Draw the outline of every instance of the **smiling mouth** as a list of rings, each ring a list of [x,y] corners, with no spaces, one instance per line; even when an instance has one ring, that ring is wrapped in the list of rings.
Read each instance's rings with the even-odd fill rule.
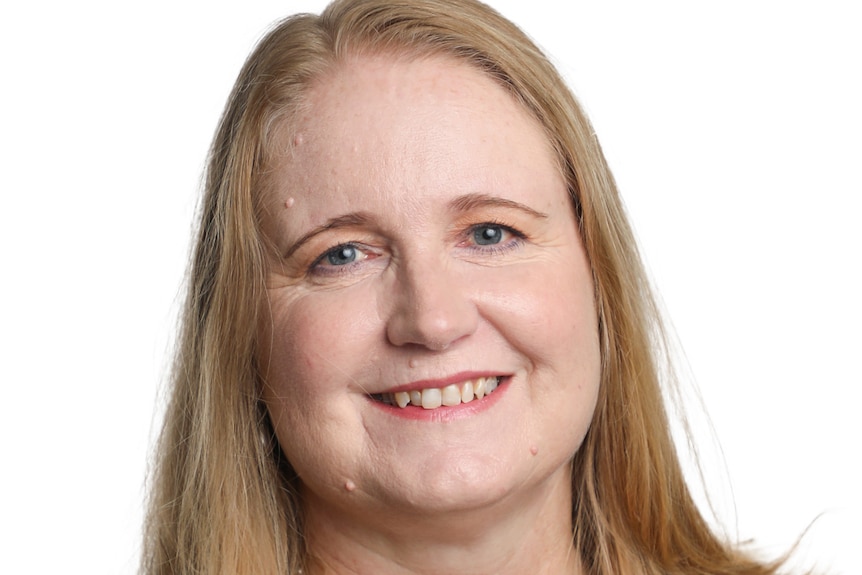
[[[455,406],[476,400],[480,400],[484,397],[493,393],[501,382],[501,377],[481,377],[458,384],[451,384],[441,388],[430,388],[390,393],[375,394],[371,396],[374,400],[397,407],[404,408],[411,406],[420,407],[427,410],[435,409],[445,406]]]

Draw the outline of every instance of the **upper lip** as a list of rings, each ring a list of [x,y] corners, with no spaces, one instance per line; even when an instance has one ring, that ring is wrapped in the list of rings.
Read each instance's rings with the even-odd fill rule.
[[[449,385],[462,383],[484,377],[495,377],[502,378],[507,375],[497,371],[464,371],[443,378],[439,378],[418,380],[398,386],[384,390],[378,393],[388,393],[407,392],[417,390],[437,388],[443,388]]]

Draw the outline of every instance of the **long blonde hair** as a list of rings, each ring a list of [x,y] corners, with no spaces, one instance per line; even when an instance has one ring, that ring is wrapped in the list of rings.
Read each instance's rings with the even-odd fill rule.
[[[266,294],[263,285],[266,239],[259,230],[259,201],[274,151],[275,131],[286,126],[301,108],[308,85],[347,54],[382,52],[405,56],[444,55],[466,63],[495,79],[540,122],[552,143],[572,196],[595,281],[602,357],[600,399],[588,435],[573,461],[573,544],[588,572],[597,575],[640,573],[766,574],[776,572],[776,565],[758,563],[715,535],[701,516],[687,489],[669,429],[659,373],[664,339],[659,316],[614,181],[588,119],[546,57],[516,26],[475,0],[337,0],[321,16],[299,15],[283,20],[268,33],[247,60],[231,94],[210,150],[200,220],[165,421],[157,448],[142,565],[144,573],[299,573],[306,561],[302,523],[302,504],[295,475],[280,451],[262,401],[256,362],[256,330]]]

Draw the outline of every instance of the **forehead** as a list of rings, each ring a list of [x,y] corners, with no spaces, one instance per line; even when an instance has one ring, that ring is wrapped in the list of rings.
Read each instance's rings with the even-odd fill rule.
[[[373,163],[396,157],[412,149],[413,158],[402,157],[402,168],[417,168],[424,153],[439,152],[440,139],[453,143],[452,150],[465,146],[495,148],[498,154],[527,138],[536,154],[551,154],[552,147],[541,125],[514,97],[495,80],[471,65],[447,56],[409,57],[386,54],[370,56],[351,56],[337,62],[311,84],[297,113],[278,129],[280,156],[275,163],[298,168],[305,158],[313,157],[316,163],[322,156],[333,162],[361,157]],[[309,174],[315,170],[301,169],[293,174]],[[453,146],[460,139],[462,146]]]
[[[303,105],[289,125],[284,125],[279,136],[283,146],[272,165],[274,192],[298,197],[361,198],[360,191],[397,187],[413,198],[421,198],[424,187],[457,187],[467,193],[487,193],[518,176],[526,181],[559,170],[551,146],[541,126],[513,96],[496,81],[470,65],[448,57],[436,56],[410,59],[385,55],[348,57],[332,66],[309,87]]]

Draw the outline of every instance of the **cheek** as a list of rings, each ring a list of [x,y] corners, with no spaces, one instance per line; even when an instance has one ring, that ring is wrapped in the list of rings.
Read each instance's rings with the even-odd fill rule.
[[[517,275],[502,283],[506,287],[496,295],[502,312],[498,322],[500,329],[508,332],[510,337],[516,338],[538,359],[544,358],[555,365],[565,358],[575,359],[579,357],[584,361],[598,361],[598,325],[591,278],[588,267],[577,259],[560,262],[543,262],[518,271]]]
[[[554,462],[568,461],[579,448],[592,420],[598,398],[601,376],[601,359],[597,320],[592,285],[583,269],[575,269],[570,273],[546,274],[544,282],[536,280],[534,285],[527,288],[533,296],[525,299],[525,306],[531,304],[529,316],[542,319],[530,323],[530,339],[524,339],[524,348],[532,361],[534,370],[530,396],[542,416],[533,423],[532,433],[541,449],[546,449]]]
[[[534,422],[537,431],[547,425],[571,428],[571,436],[555,435],[553,440],[540,431],[547,441],[560,441],[567,449],[573,441],[579,444],[591,420],[598,395],[601,375],[601,359],[597,318],[591,272],[585,258],[579,251],[574,250],[552,261],[538,261],[495,284],[502,286],[495,295],[496,312],[492,321],[512,347],[527,359],[531,368],[529,396],[543,415],[540,422]]]
[[[262,367],[266,383],[264,393],[272,411],[276,409],[287,411],[291,419],[305,420],[311,411],[322,409],[332,395],[341,395],[356,377],[368,353],[359,347],[366,342],[372,341],[376,312],[368,307],[368,294],[325,292],[308,294],[298,297],[287,297],[275,294],[269,311],[271,319],[269,335],[261,340],[271,342]]]
[[[301,477],[316,484],[337,485],[340,480],[339,470],[346,460],[344,438],[352,437],[356,416],[356,401],[364,398],[360,392],[351,393],[364,354],[356,347],[358,342],[368,341],[369,337],[359,335],[368,322],[358,315],[360,310],[347,304],[355,299],[343,299],[332,292],[288,299],[273,299],[270,311],[271,323],[268,330],[269,352],[261,360],[264,380],[263,395],[282,450]]]

